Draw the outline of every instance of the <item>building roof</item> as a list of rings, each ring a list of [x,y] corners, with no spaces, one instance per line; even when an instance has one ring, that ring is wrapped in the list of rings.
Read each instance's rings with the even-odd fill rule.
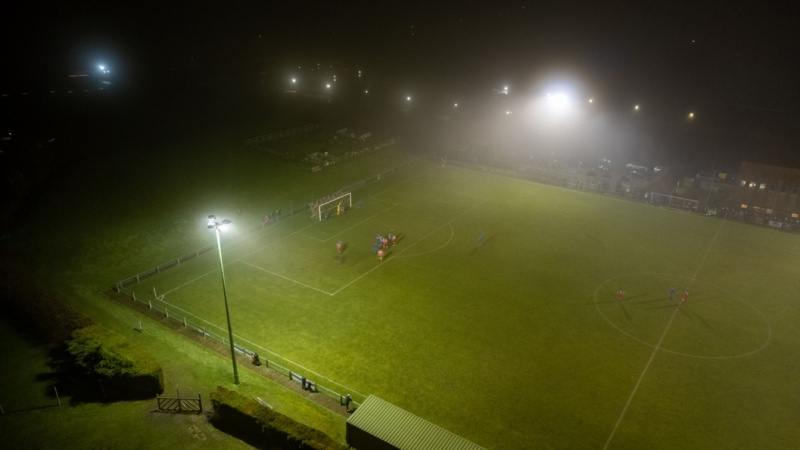
[[[478,450],[485,449],[451,432],[375,396],[370,395],[349,418],[347,423],[400,449],[407,450],[426,450],[434,448],[440,450]]]
[[[748,162],[743,162],[741,165],[738,178],[741,180],[751,180],[758,178],[756,181],[776,181],[780,180],[784,183],[796,184],[800,184],[800,169]]]

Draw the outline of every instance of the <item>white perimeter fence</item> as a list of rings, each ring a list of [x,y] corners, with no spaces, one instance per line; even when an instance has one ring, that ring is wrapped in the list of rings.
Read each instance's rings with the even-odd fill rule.
[[[162,301],[163,296],[159,297],[155,289],[152,293],[152,298],[146,298],[136,294],[130,287],[138,285],[142,280],[155,276],[165,271],[190,261],[206,253],[215,249],[216,245],[209,245],[115,283],[113,287],[115,291],[128,297],[134,302],[146,306],[151,311],[161,314],[166,318],[187,329],[200,334],[204,338],[226,345],[226,336],[227,331],[213,325],[215,332],[208,329],[209,324],[201,319],[188,315],[177,309],[170,311],[168,305]],[[337,399],[344,405],[344,396],[335,390],[320,384],[303,375],[269,359],[261,359],[265,366],[289,377],[290,380],[299,383],[306,390],[310,392],[320,392],[332,398]],[[390,174],[402,169],[414,161],[410,161],[404,164],[378,174],[343,187],[331,195],[347,192],[351,192],[371,182],[380,180]],[[253,358],[257,352],[235,343],[234,348],[238,354]],[[275,221],[267,223],[262,223],[248,229],[248,234],[260,231]],[[290,215],[305,211],[308,205],[290,212]],[[360,404],[355,401],[351,401],[352,406],[356,407]]]

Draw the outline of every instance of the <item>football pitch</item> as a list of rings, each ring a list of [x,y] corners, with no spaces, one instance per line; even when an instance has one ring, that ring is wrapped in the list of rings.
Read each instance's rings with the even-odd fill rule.
[[[542,185],[479,171],[418,161],[353,193],[353,209],[320,222],[298,213],[250,234],[232,229],[222,245],[232,326],[238,343],[359,401],[371,393],[483,446],[494,449],[559,448],[793,448],[800,440],[799,340],[800,238],[791,234],[647,205],[611,196]],[[139,297],[151,296],[154,288],[172,315],[183,315],[221,335],[227,333],[217,253],[210,252],[132,287]],[[373,251],[377,234],[399,236],[380,262]],[[344,243],[339,264],[336,242]]]

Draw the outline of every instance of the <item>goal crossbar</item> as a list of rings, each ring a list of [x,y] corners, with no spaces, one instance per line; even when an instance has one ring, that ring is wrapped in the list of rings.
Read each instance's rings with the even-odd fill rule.
[[[335,210],[336,215],[342,213],[341,208],[348,208],[352,207],[352,195],[350,191],[346,193],[335,194],[318,202],[316,208],[312,208],[312,218],[319,220],[324,220],[326,211]]]
[[[651,192],[650,195],[650,202],[657,205],[688,209],[691,210],[696,210],[699,204],[698,200],[678,197],[670,195]]]

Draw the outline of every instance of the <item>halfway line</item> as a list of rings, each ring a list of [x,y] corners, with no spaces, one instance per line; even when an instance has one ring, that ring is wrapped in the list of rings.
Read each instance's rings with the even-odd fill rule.
[[[659,340],[655,346],[646,365],[640,375],[621,413],[616,422],[614,427],[603,448],[607,449],[611,442],[637,391],[655,356],[658,352],[662,343],[670,328],[673,321],[681,307],[680,303],[678,303]],[[724,219],[712,239],[703,256],[697,268],[689,281],[689,286],[687,286],[687,291],[690,285],[696,278],[710,251],[716,241],[725,222]]]

